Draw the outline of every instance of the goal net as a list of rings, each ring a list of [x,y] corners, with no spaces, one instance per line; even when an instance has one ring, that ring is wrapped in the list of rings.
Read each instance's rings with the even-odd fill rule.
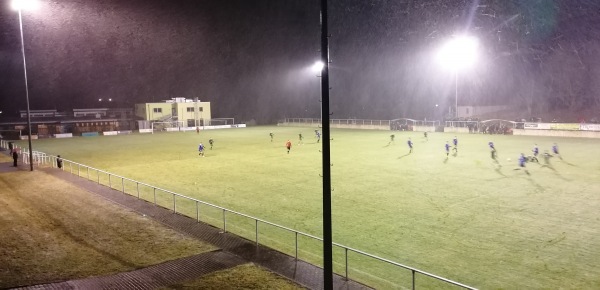
[[[234,118],[213,118],[212,120],[211,118],[209,124],[213,126],[224,125],[235,125]]]
[[[184,126],[183,121],[168,121],[164,122],[152,122],[151,126],[152,128],[153,133],[156,132],[169,131],[167,132],[176,131],[181,131]]]

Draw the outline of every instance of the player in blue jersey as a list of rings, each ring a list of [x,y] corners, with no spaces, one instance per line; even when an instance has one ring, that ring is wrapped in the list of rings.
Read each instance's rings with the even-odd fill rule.
[[[200,156],[205,157],[204,155],[204,151],[205,147],[201,142],[198,147],[199,154]]]
[[[445,149],[447,158],[448,158],[450,150],[450,145],[448,141],[447,141],[445,145]]]
[[[453,150],[456,154],[457,153],[458,147],[458,140],[456,136],[454,136],[453,141]]]
[[[488,144],[489,148],[490,146],[491,154],[491,158],[496,161],[497,161],[496,159],[497,155],[497,151],[496,151],[494,143],[491,140]]]
[[[554,143],[552,147],[552,150],[553,154],[557,156],[561,159],[562,159],[561,154],[560,156],[559,149],[557,143]]]
[[[522,153],[521,154],[518,160],[519,167],[522,168],[529,176],[529,173],[525,167],[527,160],[526,156]]]
[[[539,149],[537,145],[538,144],[534,144],[534,146],[532,150],[533,156],[531,158],[532,162],[534,161],[539,163],[539,161],[537,157],[539,154]]]
[[[409,138],[407,142],[407,144],[409,148],[409,154],[412,153],[413,149],[413,143],[410,138]]]

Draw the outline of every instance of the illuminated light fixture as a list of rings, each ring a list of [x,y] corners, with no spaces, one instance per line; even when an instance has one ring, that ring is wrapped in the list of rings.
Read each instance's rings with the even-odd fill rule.
[[[324,67],[324,63],[321,61],[317,61],[312,67],[312,71],[316,73],[318,73],[322,71]]]
[[[16,11],[29,10],[34,10],[38,9],[40,5],[39,1],[35,0],[12,0],[11,3],[11,8]]]
[[[478,54],[479,42],[477,38],[470,36],[460,35],[462,36],[456,36],[444,44],[438,52],[438,61],[446,68],[455,71],[459,71],[472,66],[475,64],[478,58]]]

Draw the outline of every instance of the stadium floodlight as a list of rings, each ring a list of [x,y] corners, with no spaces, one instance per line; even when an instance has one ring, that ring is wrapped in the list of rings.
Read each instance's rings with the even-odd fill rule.
[[[27,10],[32,11],[30,10],[35,10],[39,8],[39,1],[35,0],[12,0],[11,3],[11,8],[16,11]]]
[[[11,4],[11,8],[16,11],[18,11],[22,53],[24,68],[24,76],[26,97],[28,134],[29,156],[30,170],[33,171],[33,154],[32,145],[31,124],[31,120],[29,100],[29,96],[27,76],[27,70],[25,50],[24,42],[22,18],[22,10],[36,10],[39,6],[39,2],[36,0],[12,0]]]
[[[322,71],[324,67],[324,63],[322,61],[318,61],[313,64],[312,69],[313,72],[318,73],[322,72]]]
[[[478,51],[479,43],[476,37],[462,35],[460,36],[456,36],[444,44],[438,52],[438,59],[443,66],[453,71],[459,71],[470,67],[478,60]]]
[[[478,58],[479,41],[474,36],[460,35],[454,37],[443,45],[438,52],[437,57],[439,63],[446,69],[453,71],[455,75],[455,117],[458,117],[458,73],[473,66],[476,62]]]

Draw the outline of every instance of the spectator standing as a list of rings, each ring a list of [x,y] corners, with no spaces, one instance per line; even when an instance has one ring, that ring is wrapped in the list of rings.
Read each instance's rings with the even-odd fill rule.
[[[61,169],[62,169],[63,165],[63,161],[60,155],[57,155],[57,158],[56,163],[58,168]]]
[[[14,161],[13,164],[14,167],[17,167],[17,163],[19,155],[17,151],[18,150],[12,150],[12,154],[13,160]]]

